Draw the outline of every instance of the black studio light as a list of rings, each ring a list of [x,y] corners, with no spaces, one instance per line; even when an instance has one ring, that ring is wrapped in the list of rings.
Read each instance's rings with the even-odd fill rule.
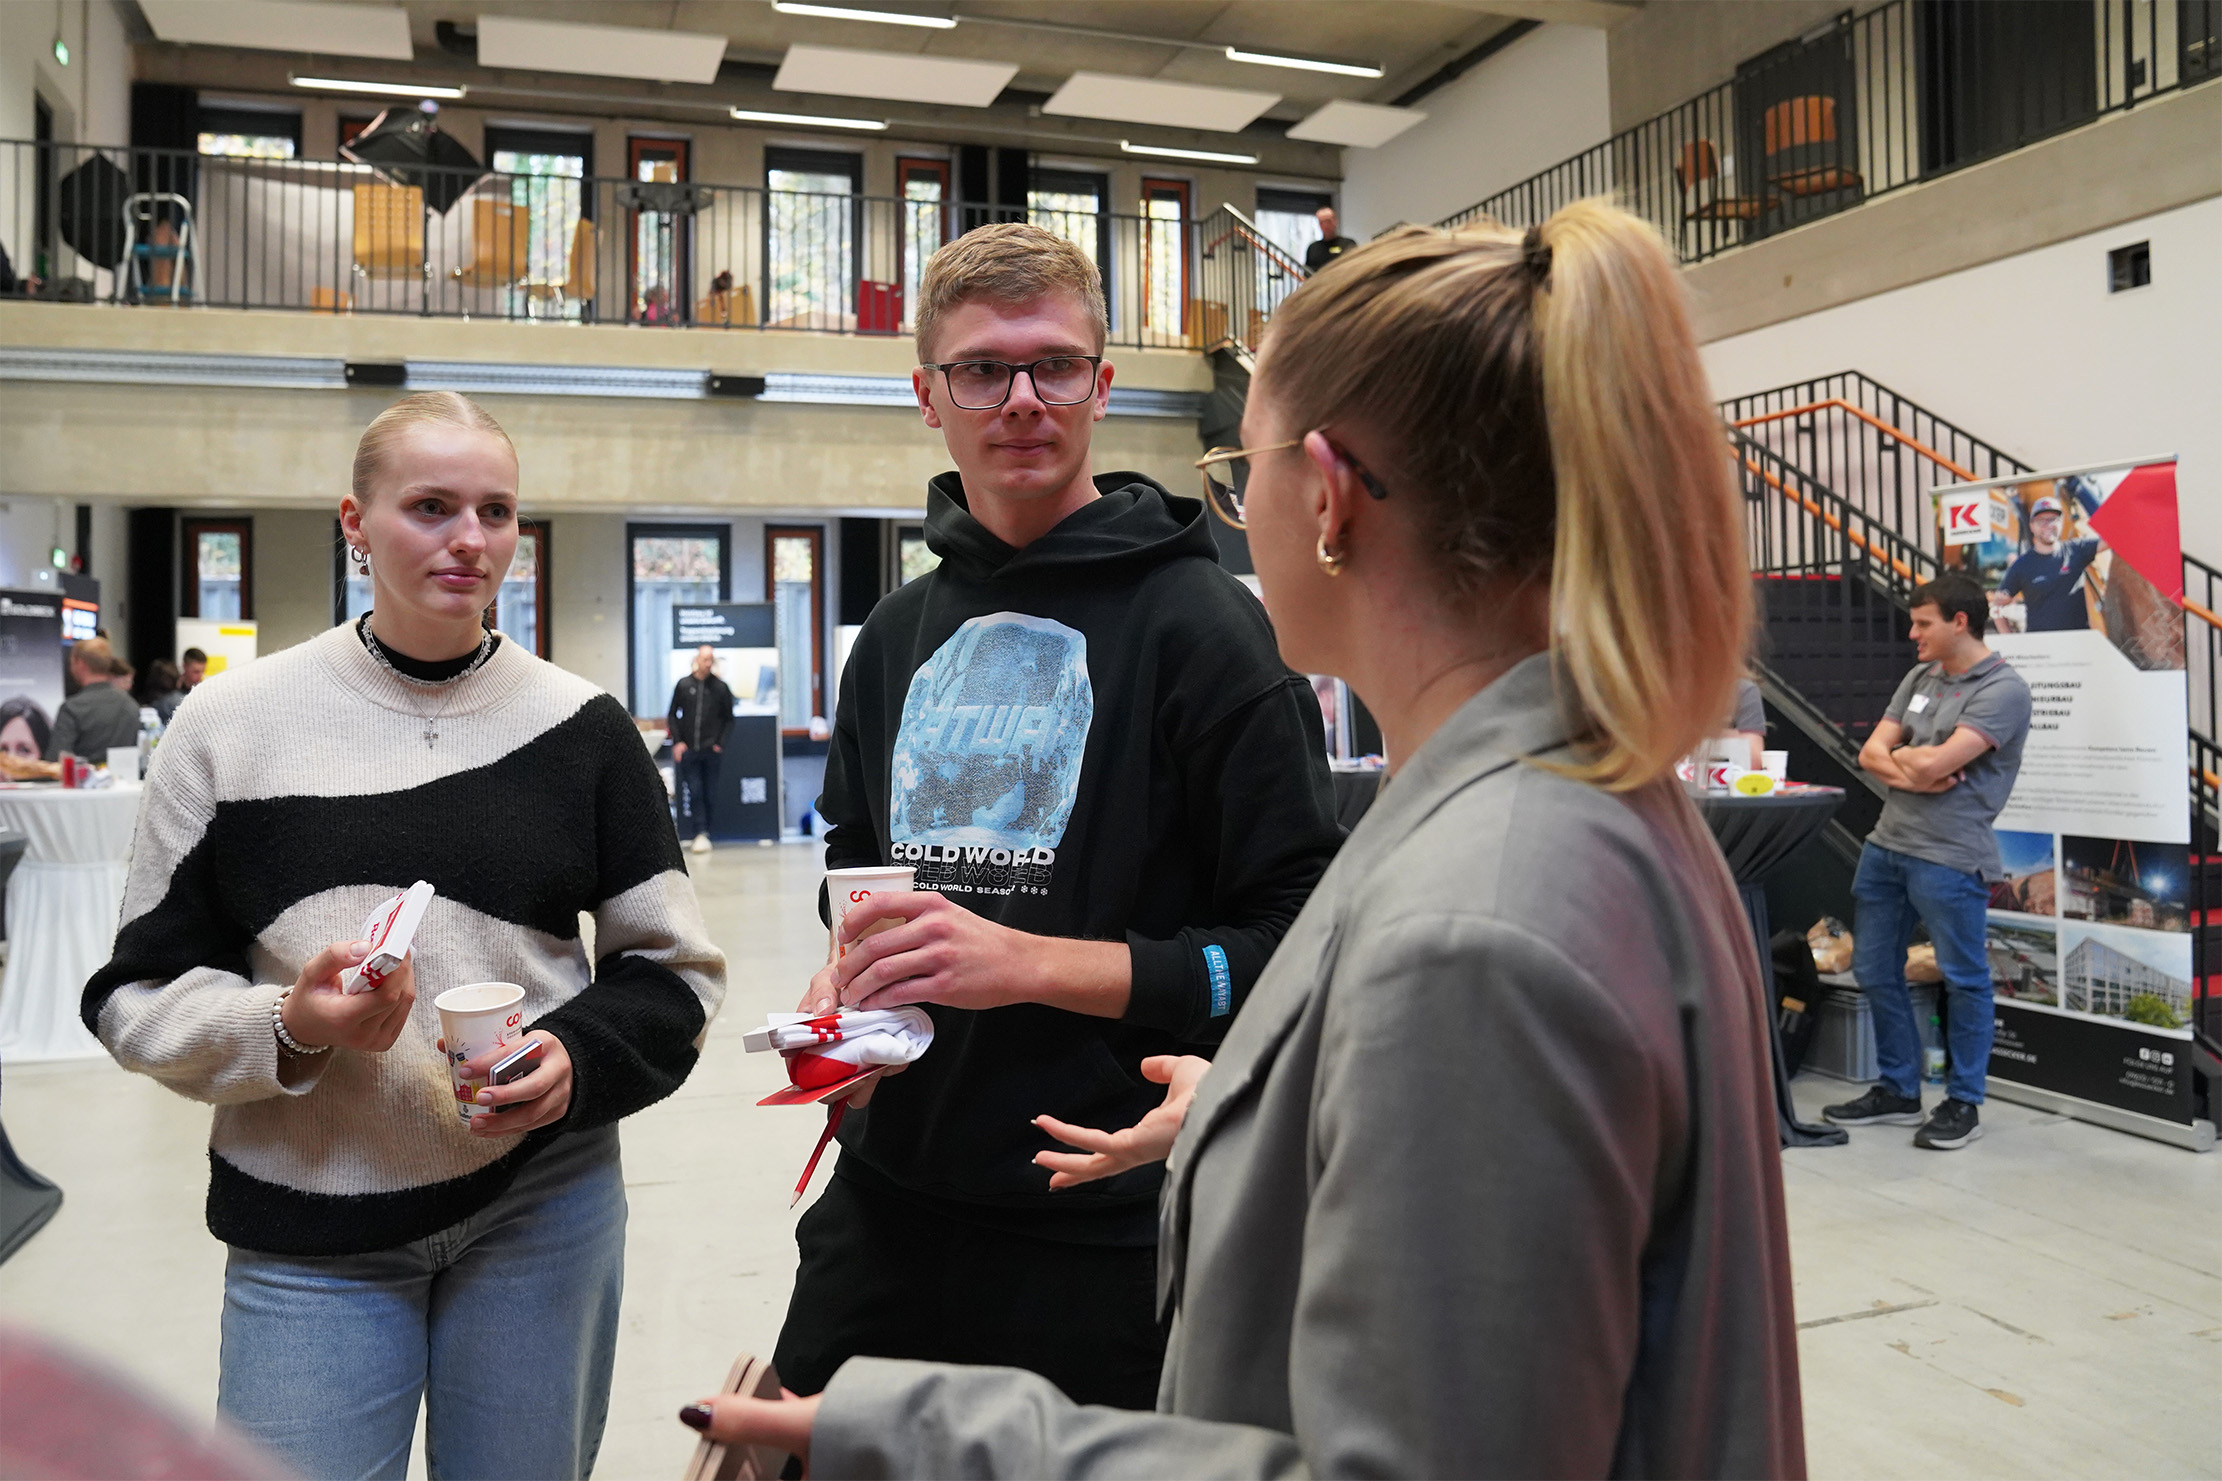
[[[428,102],[420,105],[388,107],[340,151],[347,160],[372,167],[382,178],[395,185],[420,187],[431,210],[443,213],[485,174],[479,159],[436,125],[436,106]]]

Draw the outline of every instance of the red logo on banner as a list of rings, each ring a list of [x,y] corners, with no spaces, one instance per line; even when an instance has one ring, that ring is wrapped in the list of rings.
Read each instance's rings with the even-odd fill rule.
[[[2105,540],[2114,553],[2174,601],[2183,599],[2182,558],[2174,461],[2140,466],[2127,474],[2086,523]]]

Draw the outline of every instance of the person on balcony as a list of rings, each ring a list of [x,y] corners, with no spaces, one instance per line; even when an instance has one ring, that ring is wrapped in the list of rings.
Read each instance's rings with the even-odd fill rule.
[[[1315,273],[1344,253],[1357,245],[1353,240],[1340,234],[1338,213],[1332,206],[1323,206],[1315,212],[1321,234],[1320,238],[1307,245],[1305,253],[1305,266],[1308,273]]]
[[[2006,878],[1993,825],[2015,785],[2032,712],[2030,691],[2022,678],[1983,642],[1988,607],[1984,590],[1965,574],[1948,573],[1914,590],[1910,634],[1921,662],[1906,675],[1860,753],[1860,764],[1890,787],[1880,819],[1863,847],[1853,887],[1856,908],[1854,974],[1872,1010],[1880,1082],[1854,1101],[1824,1108],[1836,1125],[1916,1125],[1915,1146],[1955,1150],[1978,1138],[1994,1027],[1991,972],[1985,941],[1992,885]],[[1923,1052],[1904,967],[1916,921],[1927,926],[1944,980],[1948,1097],[1926,1116],[1920,1095]]]
[[[814,1394],[857,1354],[1017,1364],[1044,1373],[1075,1401],[1145,1409],[1156,1396],[1164,1339],[1155,1311],[1159,1168],[1141,1167],[1076,1193],[1054,1192],[1034,1156],[1055,1146],[1037,1114],[1110,1128],[1133,1125],[1163,1096],[1144,1061],[1220,1040],[1341,842],[1319,711],[1306,680],[1283,665],[1260,603],[1220,566],[1205,507],[1134,473],[1095,473],[1090,444],[1111,384],[1102,280],[1092,259],[1064,238],[1027,223],[983,225],[937,250],[924,269],[917,313],[917,404],[957,465],[928,484],[926,536],[941,565],[879,602],[857,638],[842,681],[822,798],[828,868],[914,865],[917,887],[828,919],[848,949],[810,982],[802,1011],[924,1003],[938,1028],[932,1051],[901,1075],[876,1081],[864,1115],[843,1117],[839,1165],[797,1230],[800,1266],[774,1363],[789,1388]]]
[[[2097,535],[2062,541],[2064,510],[2061,500],[2049,494],[2040,497],[2031,508],[2029,527],[2032,547],[2009,565],[1997,587],[1993,602],[2018,597],[2024,602],[2026,632],[2081,631],[2090,627],[2084,577],[2103,544]]]
[[[1220,491],[1248,532],[1281,654],[1294,669],[1343,675],[1379,720],[1394,771],[1267,969],[1213,1064],[1159,1067],[1172,1092],[1145,1123],[1110,1135],[1058,1125],[1077,1153],[1044,1156],[1076,1190],[1170,1152],[1160,1248],[1173,1349],[1154,1415],[1085,1408],[1028,1372],[856,1359],[814,1400],[719,1397],[698,1407],[713,1439],[785,1448],[826,1476],[1803,1476],[1805,1467],[1786,1222],[1758,960],[1728,869],[1673,769],[1730,707],[1752,611],[1738,506],[1674,260],[1652,228],[1611,206],[1585,201],[1531,230],[1407,228],[1363,247],[1295,292],[1275,317]],[[1036,1320],[1061,1322],[1066,1293],[1050,1291]],[[1662,527],[1676,530],[1676,560],[1656,559]]]

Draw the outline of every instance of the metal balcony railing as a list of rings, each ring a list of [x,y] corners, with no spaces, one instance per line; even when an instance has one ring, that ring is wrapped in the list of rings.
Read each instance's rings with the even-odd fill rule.
[[[1074,242],[1103,273],[1113,346],[1202,350],[1230,338],[1254,347],[1274,307],[1306,276],[1300,263],[1232,207],[1200,219],[773,190],[760,187],[530,174],[424,165],[380,166],[0,141],[0,237],[21,270],[46,276],[45,296],[113,303],[903,336],[913,331],[923,265],[936,248],[986,221],[1029,220]]]
[[[1523,229],[1586,195],[1608,194],[1655,224],[1687,263],[1699,261],[2222,76],[2222,0],[1982,0],[1891,0],[1754,58],[1731,80],[1444,219],[1444,228],[1485,217]]]

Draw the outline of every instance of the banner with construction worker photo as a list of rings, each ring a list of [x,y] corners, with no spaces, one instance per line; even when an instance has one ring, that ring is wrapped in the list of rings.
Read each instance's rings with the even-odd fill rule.
[[[2007,877],[1993,887],[1987,947],[1996,991],[1997,1032],[1988,1074],[2072,1115],[2093,1106],[2190,1128],[2196,1120],[2190,1057],[2193,957],[2183,581],[2174,460],[2167,458],[1936,490],[1946,566],[1976,577],[1990,597],[1988,645],[2021,675],[2032,693],[2032,722],[2015,788],[1996,825]]]

